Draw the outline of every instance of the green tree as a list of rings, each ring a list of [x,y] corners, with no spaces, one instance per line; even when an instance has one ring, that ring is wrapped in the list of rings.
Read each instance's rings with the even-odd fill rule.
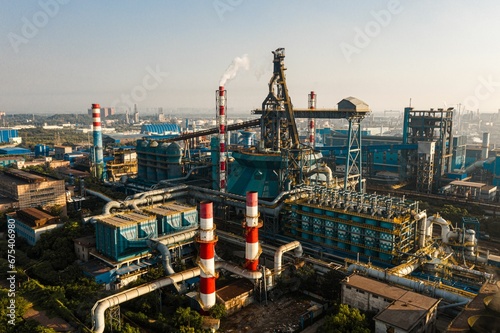
[[[16,293],[14,297],[11,297],[8,290],[2,288],[0,291],[0,327],[7,328],[15,328],[22,323],[23,320],[22,317],[28,308],[29,304],[24,298],[20,296]],[[14,323],[14,325],[11,324]]]
[[[174,315],[174,322],[175,326],[179,329],[184,326],[186,327],[190,327],[194,329],[201,329],[202,319],[201,315],[197,312],[191,309],[192,308],[187,308],[179,307],[176,311]]]
[[[223,304],[217,303],[219,304],[215,304],[210,310],[210,316],[217,319],[221,319],[226,317],[227,316],[227,312],[225,307]]]
[[[470,216],[466,208],[461,208],[457,206],[448,204],[446,204],[442,206],[442,207],[438,212],[443,218],[452,222],[452,224],[461,224],[462,218],[462,217],[466,216]]]
[[[336,301],[340,299],[340,283],[345,276],[340,272],[336,270],[331,270],[328,272],[319,279],[319,283],[321,295],[325,298],[331,301]]]
[[[359,309],[351,308],[348,305],[342,304],[339,307],[338,313],[333,315],[327,316],[325,319],[325,323],[316,331],[323,333],[370,333],[365,315],[360,312]]]

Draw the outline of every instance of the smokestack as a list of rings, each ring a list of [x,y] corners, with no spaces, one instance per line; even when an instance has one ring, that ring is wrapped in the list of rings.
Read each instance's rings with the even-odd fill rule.
[[[313,148],[314,148],[315,144],[315,121],[312,115],[309,118],[309,146]],[[314,91],[310,91],[312,92],[309,95],[309,97],[308,106],[310,110],[315,110],[316,108],[316,95]]]
[[[213,223],[213,202],[201,202],[200,217],[200,229],[197,241],[200,245],[200,258],[199,265],[201,270],[200,275],[200,300],[203,311],[207,311],[216,304],[215,283],[216,278],[214,257],[215,251],[215,243],[217,242],[217,238],[214,234],[215,227]]]
[[[245,255],[246,261],[245,265],[248,270],[253,271],[257,271],[258,269],[259,258],[261,251],[258,238],[258,230],[262,225],[262,221],[259,220],[258,203],[258,192],[252,191],[248,191],[246,197],[246,212],[245,216],[246,218],[243,225],[246,230],[246,251]]]
[[[226,192],[226,166],[226,149],[225,145],[226,125],[227,124],[225,112],[226,104],[226,96],[224,86],[220,86],[216,93],[216,102],[218,111],[217,122],[219,126],[219,190],[222,192]]]
[[[484,132],[483,135],[482,146],[481,159],[485,160],[489,158],[490,133],[486,132]]]
[[[104,171],[103,154],[103,149],[101,127],[100,108],[100,104],[92,104],[93,133],[93,141],[94,149],[93,158],[94,170],[94,175],[97,179],[102,180],[106,178]]]

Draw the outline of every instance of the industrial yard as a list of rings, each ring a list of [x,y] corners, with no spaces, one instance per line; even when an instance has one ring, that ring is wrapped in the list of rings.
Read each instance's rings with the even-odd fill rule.
[[[34,154],[50,172],[64,172],[63,179],[45,175],[38,169],[6,168],[0,176],[6,198],[7,219],[15,224],[15,232],[33,246],[45,237],[41,235],[66,226],[58,218],[78,217],[76,224],[93,232],[73,239],[78,268],[85,277],[101,287],[102,295],[83,317],[74,317],[82,329],[102,333],[122,323],[121,307],[135,299],[164,300],[158,290],[169,290],[184,297],[190,308],[198,314],[200,328],[230,332],[297,332],[309,326],[339,302],[369,315],[376,331],[433,332],[442,317],[468,321],[471,327],[483,320],[469,318],[497,311],[494,284],[498,282],[499,247],[476,216],[456,215],[453,221],[422,199],[475,204],[485,211],[498,215],[499,156],[486,132],[473,158],[467,155],[467,137],[453,136],[454,108],[422,110],[406,107],[400,116],[402,136],[371,136],[362,123],[372,116],[368,103],[351,96],[339,100],[336,108],[317,108],[315,91],[308,93],[307,108],[295,108],[291,102],[285,72],[285,48],[273,50],[273,70],[261,109],[252,110],[253,119],[228,123],[228,93],[222,81],[215,92],[215,127],[196,129],[195,123],[163,123],[142,125],[142,133],[131,137],[135,145],[122,145],[110,136],[104,137],[102,121],[112,110],[91,103],[93,143],[88,150],[73,151],[71,147],[36,145]],[[327,295],[313,301],[308,295],[334,274],[341,277]],[[176,326],[182,320],[163,310],[159,310],[144,321]],[[333,121],[345,125],[337,130],[316,127],[323,121]],[[464,319],[472,304],[485,303],[485,307]],[[226,315],[215,319],[211,311],[221,305]],[[156,268],[162,273],[155,279],[147,278]],[[324,320],[328,324],[334,314],[329,313]],[[404,309],[409,312],[405,316],[395,315]],[[462,325],[450,319],[450,327]],[[135,107],[134,118],[140,117]]]

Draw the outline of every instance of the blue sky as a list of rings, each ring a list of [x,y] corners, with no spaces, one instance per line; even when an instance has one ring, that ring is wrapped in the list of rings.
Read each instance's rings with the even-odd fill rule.
[[[500,106],[500,2],[491,0],[476,2],[461,0],[423,1],[265,1],[261,0],[157,1],[88,1],[66,0],[14,1],[0,0],[0,110],[9,113],[83,113],[93,103],[124,108],[136,101],[140,109],[159,107],[215,109],[215,91],[221,76],[234,58],[247,54],[250,60],[250,70],[241,72],[226,85],[228,92],[228,106],[242,112],[259,107],[267,92],[267,83],[271,75],[272,50],[283,46],[286,50],[287,82],[294,107],[306,107],[308,91],[315,90],[318,96],[318,107],[334,107],[343,97],[354,96],[366,101],[374,111],[401,110],[412,100],[412,106],[419,109],[455,106],[460,103],[465,109],[496,112]]]

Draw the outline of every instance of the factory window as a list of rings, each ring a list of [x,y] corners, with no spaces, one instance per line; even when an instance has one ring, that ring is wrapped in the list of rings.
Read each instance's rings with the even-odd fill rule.
[[[378,296],[376,295],[372,295],[373,300],[374,299],[378,299]]]
[[[362,294],[366,293],[364,291],[360,290],[358,290],[358,293]]]

